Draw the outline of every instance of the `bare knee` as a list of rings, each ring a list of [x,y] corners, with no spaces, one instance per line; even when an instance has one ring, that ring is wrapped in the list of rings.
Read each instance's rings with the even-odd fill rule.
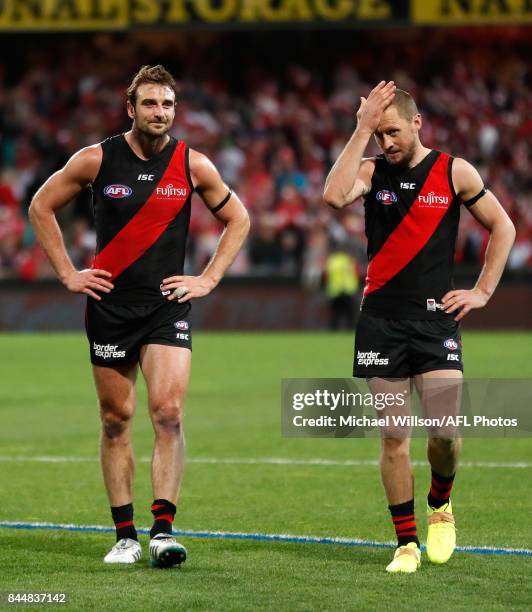
[[[128,405],[117,405],[115,402],[102,400],[100,403],[100,410],[103,435],[110,440],[116,440],[129,432],[130,424],[133,413],[133,408]]]
[[[460,447],[460,438],[433,437],[428,439],[428,443],[429,449],[434,450],[441,454],[446,454],[451,455],[458,451]]]
[[[183,426],[183,418],[182,401],[175,399],[155,403],[151,409],[153,426],[156,434],[165,434],[178,435],[182,432]]]
[[[391,463],[395,463],[409,458],[410,441],[409,438],[381,438],[381,461]]]
[[[439,451],[444,453],[446,452],[451,453],[456,448],[460,445],[458,438],[429,438],[429,446]]]

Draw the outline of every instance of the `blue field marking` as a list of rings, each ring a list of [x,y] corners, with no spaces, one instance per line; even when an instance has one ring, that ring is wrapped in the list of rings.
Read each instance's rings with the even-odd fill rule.
[[[369,540],[344,538],[308,536],[300,536],[288,534],[270,534],[209,531],[174,530],[174,536],[199,538],[283,543],[333,545],[355,547],[384,548],[395,548],[397,544],[390,542],[380,542]],[[5,528],[27,530],[41,529],[80,532],[116,533],[114,527],[95,525],[80,525],[47,523],[43,522],[27,523],[4,521],[0,521],[0,528]],[[472,554],[502,555],[532,557],[532,549],[522,549],[491,547],[457,546],[455,551]],[[138,533],[148,535],[150,530],[146,528],[136,528]],[[426,550],[423,544],[420,549]]]

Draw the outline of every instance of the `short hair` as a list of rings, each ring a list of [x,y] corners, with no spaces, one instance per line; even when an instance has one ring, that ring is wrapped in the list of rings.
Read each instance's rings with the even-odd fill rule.
[[[415,115],[419,113],[416,103],[410,93],[401,89],[396,89],[395,96],[391,105],[392,106],[396,107],[399,115],[409,121],[413,119]]]
[[[127,90],[127,98],[134,107],[136,100],[136,95],[138,87],[143,84],[152,83],[170,87],[177,96],[177,88],[175,80],[169,72],[160,64],[154,66],[146,65],[142,66],[134,76]]]

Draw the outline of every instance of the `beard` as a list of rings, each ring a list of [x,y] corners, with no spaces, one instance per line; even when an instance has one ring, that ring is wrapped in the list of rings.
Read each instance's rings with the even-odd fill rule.
[[[416,148],[416,144],[413,140],[408,148],[401,157],[395,158],[390,158],[388,154],[385,151],[384,154],[387,163],[397,168],[403,168],[408,167],[415,154]]]
[[[168,133],[170,129],[170,125],[165,125],[164,128],[153,128],[150,124],[146,124],[141,126],[137,126],[138,131],[146,138],[160,138]]]
[[[157,139],[165,136],[169,131],[171,127],[171,123],[160,122],[160,127],[154,127],[153,123],[147,122],[141,122],[143,123],[136,122],[136,128],[140,134],[144,137],[148,139]]]

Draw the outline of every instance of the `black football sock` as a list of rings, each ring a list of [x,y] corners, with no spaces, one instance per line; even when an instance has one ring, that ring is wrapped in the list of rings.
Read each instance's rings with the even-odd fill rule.
[[[419,548],[420,544],[417,535],[417,531],[414,507],[414,499],[397,505],[390,505],[389,507],[394,525],[398,542],[398,546],[402,546],[407,544],[410,542],[415,542]]]
[[[439,508],[445,504],[448,503],[455,478],[455,474],[449,477],[442,476],[432,470],[432,475],[430,491],[427,498],[429,506],[433,508]]]
[[[112,516],[116,531],[116,539],[117,541],[123,538],[129,538],[134,540],[138,540],[137,532],[134,526],[133,515],[134,512],[132,503],[126,505],[115,507],[111,507]]]
[[[160,533],[172,534],[172,525],[176,511],[176,506],[168,500],[162,499],[155,499],[151,507],[151,511],[154,517],[154,523],[150,531],[150,538],[151,538]]]

